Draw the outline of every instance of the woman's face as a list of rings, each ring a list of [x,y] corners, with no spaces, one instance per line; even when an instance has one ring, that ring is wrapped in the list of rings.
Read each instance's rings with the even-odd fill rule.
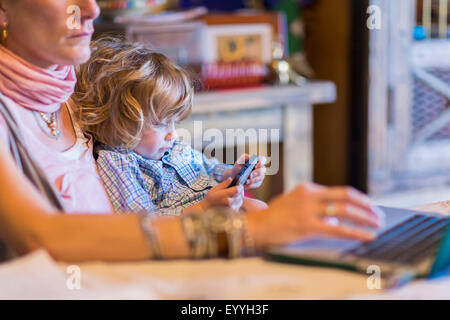
[[[93,20],[98,17],[100,10],[95,0],[0,0],[0,13],[6,18],[8,37],[5,45],[9,49],[26,60],[42,68],[50,68],[55,65],[76,65],[84,62],[90,57],[90,49],[89,45],[93,31]]]

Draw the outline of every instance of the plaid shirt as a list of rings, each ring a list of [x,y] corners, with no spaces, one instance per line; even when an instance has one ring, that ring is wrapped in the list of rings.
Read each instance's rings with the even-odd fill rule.
[[[143,211],[175,215],[180,213],[185,208],[201,201],[210,189],[221,182],[225,171],[233,166],[219,163],[217,159],[208,159],[200,152],[180,142],[175,142],[174,146],[166,152],[161,160],[153,160],[145,158],[134,152],[120,148],[115,148],[103,145],[97,148],[98,157],[97,162],[100,174],[114,209],[120,212],[139,212]]]

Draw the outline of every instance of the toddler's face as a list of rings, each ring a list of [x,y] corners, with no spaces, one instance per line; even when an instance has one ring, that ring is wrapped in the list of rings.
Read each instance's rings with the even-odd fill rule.
[[[136,152],[142,156],[149,159],[156,160],[161,160],[165,152],[171,148],[176,138],[176,133],[175,129],[174,122],[172,122],[166,125],[152,126],[144,130],[141,140],[134,150]]]

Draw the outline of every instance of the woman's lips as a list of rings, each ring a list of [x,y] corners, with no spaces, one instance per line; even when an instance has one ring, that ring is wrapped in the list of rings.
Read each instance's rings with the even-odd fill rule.
[[[91,37],[92,35],[92,33],[86,32],[84,33],[82,33],[74,35],[69,36],[68,38],[82,38]]]

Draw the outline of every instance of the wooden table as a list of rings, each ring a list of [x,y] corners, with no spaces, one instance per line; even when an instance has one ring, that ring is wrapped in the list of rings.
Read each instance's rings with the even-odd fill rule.
[[[190,143],[197,149],[202,149],[207,143],[210,148],[216,148],[242,146],[254,132],[258,133],[258,143],[264,144],[264,139],[259,133],[261,129],[269,133],[270,141],[277,143],[283,141],[283,164],[279,163],[279,154],[274,150],[274,154],[268,155],[268,174],[275,174],[278,168],[283,166],[284,191],[291,189],[300,183],[312,180],[313,168],[313,152],[312,109],[313,105],[334,102],[336,98],[336,86],[331,82],[311,82],[301,87],[295,85],[279,87],[272,86],[235,90],[228,90],[196,94],[192,115],[188,119],[180,124],[179,128],[184,129],[191,135]],[[210,135],[226,137],[213,142]],[[235,134],[236,139],[227,139],[227,132]]]

